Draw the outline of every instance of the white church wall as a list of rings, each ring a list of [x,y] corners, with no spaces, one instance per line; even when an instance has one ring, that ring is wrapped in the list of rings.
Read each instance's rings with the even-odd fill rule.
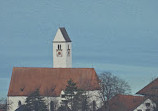
[[[21,101],[21,105],[27,104],[25,102],[27,97],[25,96],[9,96],[7,99],[7,103],[9,104],[7,110],[8,111],[15,111],[18,107],[19,109],[19,104],[18,106],[19,101]],[[45,102],[48,107],[49,111],[50,109],[50,102],[53,101],[56,108],[58,108],[60,106],[61,98],[59,97],[44,97]]]
[[[71,68],[72,66],[72,53],[71,42],[66,42],[62,43],[53,43],[53,67],[56,68]],[[58,45],[61,45],[61,50],[57,51],[58,49]],[[70,52],[69,56],[68,54],[68,47],[69,45]],[[62,55],[58,55],[58,52],[62,53],[60,54]]]
[[[9,103],[8,110],[6,111],[14,111],[19,107],[18,103],[20,100],[22,105],[25,104],[26,98],[28,97],[24,96],[9,96],[7,99],[8,105]],[[87,91],[86,94],[89,98],[88,100],[90,104],[91,103],[94,101],[96,102],[96,108],[100,108],[102,104],[101,99],[99,96],[99,90],[94,90],[96,91]],[[45,102],[48,107],[49,111],[50,111],[50,105],[51,101],[53,101],[55,108],[56,109],[60,107],[62,103],[63,100],[65,100],[65,98],[62,98],[63,93],[64,95],[63,91],[62,91],[60,96],[58,97],[44,97]]]
[[[154,109],[156,106],[156,105],[152,100],[148,99],[146,100],[133,111],[154,111]],[[146,110],[149,109],[151,110]]]
[[[59,97],[44,97],[45,102],[48,107],[49,111],[51,111],[51,100],[54,104],[54,109],[56,109],[56,110],[60,107],[61,103],[60,105],[61,101],[61,98]]]
[[[96,107],[97,109],[101,107],[103,105],[100,95],[100,90],[97,90],[93,91],[87,91],[87,93],[89,96],[89,101],[91,104],[94,100],[96,103]]]
[[[92,91],[86,91],[86,93],[85,93],[88,97],[88,101],[91,105],[91,107],[94,100],[96,103],[96,107],[97,109],[101,107],[103,105],[102,102],[101,98],[100,97],[100,91],[99,90],[96,90]],[[61,101],[66,100],[66,98],[62,98],[62,95],[65,95],[64,91],[62,91],[60,97],[61,97],[60,101],[63,102]]]
[[[64,39],[62,34],[60,30],[61,29],[58,29],[54,39],[53,41],[65,41],[65,39]]]
[[[21,104],[25,104],[26,96],[9,96],[7,99],[7,105],[8,103],[7,111],[15,111],[19,106],[18,104],[20,100],[21,102]]]

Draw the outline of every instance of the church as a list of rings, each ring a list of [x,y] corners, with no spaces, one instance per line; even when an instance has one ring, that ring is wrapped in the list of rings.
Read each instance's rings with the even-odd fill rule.
[[[96,103],[97,108],[101,107],[101,99],[99,96],[99,79],[94,68],[72,68],[72,42],[65,28],[63,27],[62,27],[58,29],[53,41],[53,68],[35,67],[14,67],[12,71],[12,75],[8,92],[7,103],[9,104],[8,111],[15,111],[18,107],[19,109],[20,105],[25,104],[25,101],[28,95],[33,92],[37,89],[39,89],[41,97],[42,96],[43,96],[48,107],[49,111],[54,111],[51,109],[52,105],[52,101],[56,101],[56,106],[57,108],[61,106],[62,101],[65,100],[64,96],[64,91],[66,87],[67,83],[67,81],[71,79],[76,83],[78,87],[85,90],[89,93],[90,97],[89,99],[89,103],[91,103],[95,101]]]

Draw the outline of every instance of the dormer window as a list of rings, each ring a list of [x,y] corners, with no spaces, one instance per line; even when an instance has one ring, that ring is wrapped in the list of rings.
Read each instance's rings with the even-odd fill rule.
[[[20,91],[23,92],[24,90],[24,88],[20,88]]]

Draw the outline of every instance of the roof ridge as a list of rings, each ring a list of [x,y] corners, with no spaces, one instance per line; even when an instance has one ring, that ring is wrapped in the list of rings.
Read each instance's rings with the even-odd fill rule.
[[[143,90],[144,90],[149,87],[157,81],[158,81],[158,78],[155,78],[154,80],[150,82],[140,90],[137,92],[136,93],[136,94],[145,95],[143,92]]]
[[[85,67],[81,68],[58,68],[46,67],[13,67],[13,69],[18,68],[31,68],[29,69],[33,68],[31,69],[35,68],[40,69],[38,68],[43,69],[95,69],[93,68],[83,68]]]

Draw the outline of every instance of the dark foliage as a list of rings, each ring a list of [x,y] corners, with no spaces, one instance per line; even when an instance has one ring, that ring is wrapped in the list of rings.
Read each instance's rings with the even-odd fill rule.
[[[61,105],[58,109],[57,111],[71,111],[71,109],[67,106],[65,106]]]
[[[67,84],[66,88],[64,92],[65,92],[65,96],[66,100],[63,102],[63,106],[61,106],[58,110],[62,111],[63,108],[64,110],[63,111],[71,111],[69,110],[74,111],[88,111],[89,109],[88,102],[87,98],[88,100],[88,96],[86,95],[86,91],[79,89],[78,88],[76,85],[76,83],[72,81],[74,80],[70,79],[67,83]]]
[[[76,92],[78,88],[77,87],[75,82],[72,81],[74,80],[70,79],[67,83],[66,89],[65,90],[65,94],[68,95],[73,96],[75,92],[75,90]]]
[[[0,109],[4,111],[7,111],[7,103],[6,99],[2,98],[0,100]],[[9,108],[9,105],[8,106]]]
[[[30,94],[27,98],[25,102],[26,102],[25,111],[48,111],[47,107],[44,101],[42,95],[41,97],[38,89],[37,90]]]

